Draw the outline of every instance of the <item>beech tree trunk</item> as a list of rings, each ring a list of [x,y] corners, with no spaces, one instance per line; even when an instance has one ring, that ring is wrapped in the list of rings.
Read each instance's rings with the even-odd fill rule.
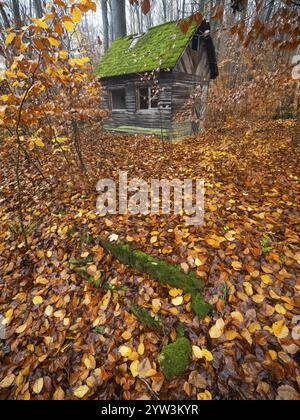
[[[42,5],[41,0],[33,0],[34,4],[35,12],[37,17],[40,18],[42,17],[43,13],[43,9]]]
[[[105,52],[108,49],[109,45],[109,30],[108,11],[108,7],[107,0],[101,0],[101,10],[102,14],[103,34],[103,42]]]
[[[126,7],[125,0],[112,0],[112,12],[113,32],[113,36],[114,40],[121,37],[126,35],[127,34],[126,25]]]

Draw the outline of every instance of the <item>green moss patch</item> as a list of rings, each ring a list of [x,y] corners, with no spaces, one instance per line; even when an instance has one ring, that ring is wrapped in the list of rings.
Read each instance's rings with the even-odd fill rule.
[[[133,303],[130,307],[130,311],[134,314],[141,323],[143,325],[148,329],[158,332],[160,334],[165,334],[166,330],[166,329],[163,324],[161,318],[158,316],[153,317],[149,311]]]
[[[181,56],[191,37],[197,27],[195,23],[191,25],[187,33],[182,32],[177,22],[169,22],[149,29],[149,31],[141,36],[135,46],[131,47],[132,41],[136,35],[125,36],[114,41],[98,65],[95,70],[95,74],[101,77],[108,77],[117,76],[134,73],[141,73],[159,68],[164,69],[173,68]]]
[[[166,262],[140,251],[133,251],[128,244],[120,243],[112,243],[108,241],[100,239],[100,243],[104,248],[108,250],[121,262],[143,273],[147,274],[152,278],[163,284],[165,284],[175,288],[179,288],[192,295],[192,307],[196,314],[202,317],[206,315],[212,307],[205,302],[201,295],[204,285],[203,281],[197,278],[196,273],[192,271],[186,274],[181,270],[180,266],[166,263]]]
[[[159,357],[159,363],[163,372],[165,376],[168,380],[175,376],[181,375],[187,368],[190,362],[192,351],[192,347],[190,342],[187,338],[184,337],[177,339],[177,341],[164,347]]]
[[[113,127],[108,125],[104,125],[104,128],[109,131],[116,132],[133,134],[137,134],[154,135],[159,136],[164,135],[162,136],[166,137],[170,134],[170,130],[166,129],[156,128],[147,128],[136,126],[123,126]]]
[[[70,269],[77,273],[79,276],[86,280],[94,285],[94,286],[99,287],[102,281],[101,277],[97,280],[87,272],[87,267],[92,261],[93,263],[94,255],[90,255],[86,258],[78,260],[73,257],[69,260],[70,265]]]
[[[205,301],[203,297],[200,293],[192,293],[192,308],[195,313],[200,317],[204,317],[211,311],[212,307],[211,305],[206,302]]]

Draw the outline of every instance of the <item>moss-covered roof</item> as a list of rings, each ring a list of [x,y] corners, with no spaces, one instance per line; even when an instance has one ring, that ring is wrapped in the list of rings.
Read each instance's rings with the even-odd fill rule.
[[[141,73],[159,68],[164,69],[173,68],[181,56],[190,39],[191,35],[195,32],[197,26],[195,23],[191,25],[187,33],[183,33],[177,22],[169,22],[158,26],[150,28],[147,33],[143,34],[135,45],[130,48],[131,44],[136,35],[131,35],[120,38],[114,41],[96,68],[95,73],[101,77],[109,77],[135,73]]]

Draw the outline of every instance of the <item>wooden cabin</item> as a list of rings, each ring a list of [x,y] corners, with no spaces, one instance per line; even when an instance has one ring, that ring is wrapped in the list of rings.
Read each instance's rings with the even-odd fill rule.
[[[99,77],[104,91],[102,98],[102,106],[111,112],[104,128],[114,131],[132,133],[156,134],[171,139],[193,134],[198,131],[202,124],[206,106],[209,81],[218,77],[218,70],[214,46],[210,34],[210,25],[204,20],[200,25],[193,23],[187,33],[183,33],[177,22],[170,22],[149,29],[147,33],[140,35],[130,35],[115,40],[105,54],[96,69],[96,73]],[[199,92],[191,99],[196,88]]]

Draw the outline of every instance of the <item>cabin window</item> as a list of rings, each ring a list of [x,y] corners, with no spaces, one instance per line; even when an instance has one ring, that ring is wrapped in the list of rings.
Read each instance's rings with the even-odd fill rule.
[[[111,93],[111,106],[112,110],[117,110],[126,109],[125,94],[125,89],[114,89],[110,91]]]
[[[192,40],[192,44],[191,48],[195,51],[198,51],[199,47],[199,36],[197,35],[195,35]]]
[[[158,108],[158,96],[156,90],[150,87],[141,87],[140,89],[139,87],[138,104],[138,108],[141,110],[146,110]]]

